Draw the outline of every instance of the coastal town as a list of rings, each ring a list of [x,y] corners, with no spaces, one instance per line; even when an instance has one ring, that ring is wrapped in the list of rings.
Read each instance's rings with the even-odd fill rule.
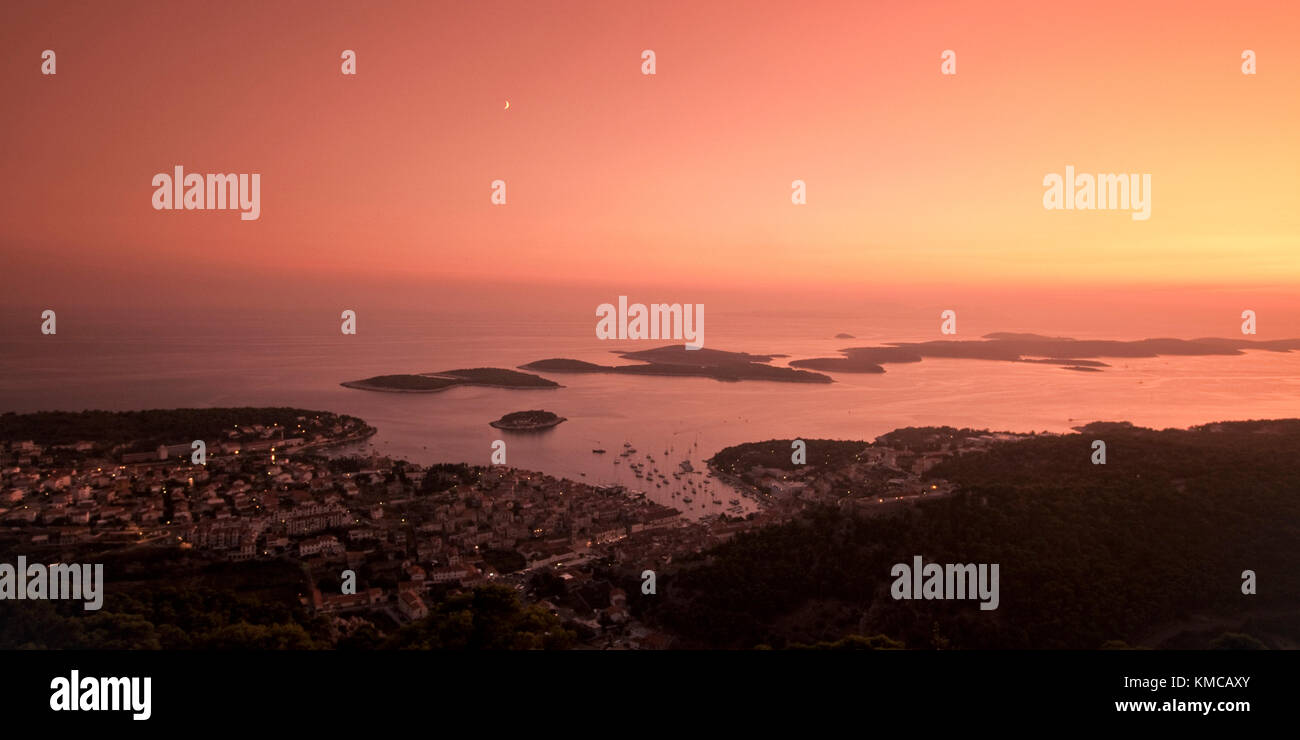
[[[929,474],[935,466],[954,456],[983,451],[996,444],[1028,438],[1030,434],[936,427],[898,429],[876,439],[873,443],[831,440],[775,440],[743,444],[719,451],[709,463],[714,475],[759,499],[769,519],[786,519],[811,506],[835,506],[867,515],[876,515],[929,498],[943,497],[955,491],[951,482]],[[792,462],[796,444],[802,445],[802,462]]]
[[[790,463],[790,441],[754,443],[725,449],[711,461],[711,474],[758,501],[759,510],[742,518],[723,515],[694,519],[621,486],[587,484],[505,466],[425,465],[378,455],[325,456],[323,449],[364,438],[374,431],[358,419],[307,411],[284,422],[235,425],[205,446],[203,462],[195,462],[194,442],[178,442],[139,452],[139,444],[104,445],[91,439],[49,446],[30,440],[0,441],[0,543],[35,557],[69,561],[92,552],[172,548],[224,562],[287,560],[301,564],[311,580],[298,599],[307,613],[329,616],[341,636],[367,623],[382,631],[427,616],[431,605],[455,591],[494,582],[505,584],[550,611],[591,648],[657,648],[671,645],[671,636],[636,622],[628,599],[654,597],[638,588],[644,571],[669,572],[675,560],[701,553],[747,529],[786,520],[808,506],[849,506],[870,512],[951,491],[947,483],[923,475],[946,456],[983,448],[1011,435],[929,433],[867,442],[808,441],[809,464]]]

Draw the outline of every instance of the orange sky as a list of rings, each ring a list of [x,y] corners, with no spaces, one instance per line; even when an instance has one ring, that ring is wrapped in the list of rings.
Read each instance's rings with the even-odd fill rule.
[[[1300,5],[1294,2],[812,2],[419,1],[415,2],[6,2],[0,12],[1,248],[8,267],[7,303],[177,291],[172,276],[211,275],[215,292],[194,299],[253,299],[235,286],[289,280],[322,285],[431,286],[443,279],[549,285],[581,283],[611,297],[643,284],[709,289],[778,286],[849,292],[946,285],[972,290],[1210,287],[1293,296],[1300,279]],[[1120,212],[1049,212],[1042,209],[1043,176],[1071,164],[1081,171],[1152,174],[1152,217],[1141,223]],[[262,217],[247,223],[232,212],[153,211],[151,177],[178,164],[193,172],[260,172]],[[341,50],[358,51],[358,76],[340,75]],[[790,205],[792,179],[808,182],[808,205]],[[489,183],[506,179],[509,204],[492,206]],[[939,75],[943,49],[957,51],[958,75]],[[40,75],[41,51],[57,51],[57,76]],[[1256,50],[1258,75],[1240,74],[1242,49]],[[657,76],[640,74],[640,51],[657,52]]]

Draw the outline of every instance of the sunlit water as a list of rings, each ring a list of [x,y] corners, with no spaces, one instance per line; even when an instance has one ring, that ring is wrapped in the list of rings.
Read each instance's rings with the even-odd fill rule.
[[[1046,365],[967,360],[935,360],[886,366],[886,374],[835,374],[831,385],[747,381],[728,383],[709,379],[541,373],[565,386],[551,391],[463,387],[426,395],[370,392],[342,388],[339,382],[382,374],[473,367],[513,367],[542,358],[568,357],[609,364],[619,362],[610,349],[646,349],[666,342],[600,342],[594,338],[594,322],[466,319],[360,326],[357,336],[340,335],[337,321],[262,323],[198,319],[177,325],[162,317],[146,326],[61,324],[57,337],[8,331],[0,341],[0,411],[163,408],[193,406],[292,406],[357,415],[379,429],[365,447],[418,462],[489,463],[492,440],[506,439],[508,464],[592,483],[618,483],[695,515],[727,510],[737,493],[712,480],[709,493],[691,493],[687,480],[703,492],[704,475],[672,476],[683,459],[705,471],[704,460],[725,445],[776,438],[870,439],[898,427],[928,425],[1063,432],[1093,420],[1124,420],[1154,428],[1179,427],[1219,420],[1300,417],[1300,353],[1249,352],[1240,356],[1103,359],[1114,366],[1100,373],[1082,373]],[[790,354],[790,359],[833,355],[842,347],[937,338],[911,327],[865,330],[836,319],[763,320],[713,316],[705,346],[719,349]],[[542,433],[512,434],[488,426],[504,413],[541,408],[568,418],[562,425]],[[636,478],[627,463],[634,459],[668,476],[664,487]],[[858,335],[852,340],[831,338],[846,328]],[[619,457],[626,441],[638,451],[632,457]]]

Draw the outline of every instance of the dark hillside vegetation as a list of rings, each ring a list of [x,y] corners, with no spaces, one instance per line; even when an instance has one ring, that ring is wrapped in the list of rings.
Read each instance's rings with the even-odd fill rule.
[[[1090,433],[1029,438],[949,459],[928,473],[955,483],[959,493],[880,517],[859,517],[835,508],[817,509],[790,523],[746,533],[660,575],[660,597],[649,604],[647,618],[679,635],[684,646],[745,647],[833,642],[851,635],[883,635],[915,648],[1099,648],[1108,644],[1205,648],[1233,643],[1219,639],[1226,633],[1245,633],[1267,647],[1296,647],[1300,639],[1300,420],[1217,423],[1188,430],[1153,430],[1109,424]],[[1000,563],[1000,607],[981,612],[977,601],[893,600],[890,567],[917,555],[931,563]],[[1107,443],[1107,465],[1091,465],[1091,444],[1097,438]],[[1257,595],[1242,594],[1242,571],[1257,573]],[[1180,627],[1195,616],[1203,629],[1193,637]],[[1224,626],[1205,633],[1205,623]]]

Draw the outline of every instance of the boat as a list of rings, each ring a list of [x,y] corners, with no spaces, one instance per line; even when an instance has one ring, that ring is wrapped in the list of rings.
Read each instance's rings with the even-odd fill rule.
[[[606,450],[598,448],[596,448],[591,451],[595,454],[605,454]]]

